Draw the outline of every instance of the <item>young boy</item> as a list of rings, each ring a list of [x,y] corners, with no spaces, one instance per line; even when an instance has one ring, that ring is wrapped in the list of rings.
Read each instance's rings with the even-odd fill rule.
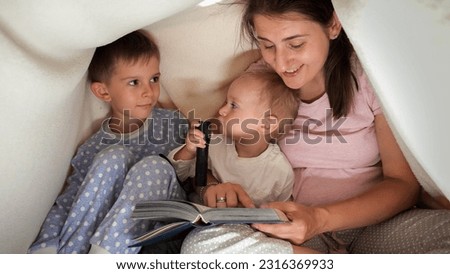
[[[264,203],[275,201],[288,201],[291,197],[294,176],[292,168],[276,143],[296,117],[299,103],[295,91],[285,86],[281,78],[274,73],[262,71],[245,73],[236,79],[229,87],[226,104],[219,110],[219,118],[222,134],[212,135],[209,148],[209,169],[213,175],[221,184],[208,184],[206,188],[200,188],[199,195],[206,205],[213,207],[233,207],[243,204],[247,206],[258,206]],[[236,239],[240,239],[240,244],[248,240],[250,245],[254,237],[263,237],[261,233],[257,234],[247,225],[223,225],[211,228],[199,228],[191,232],[184,241],[182,248],[183,253],[246,253],[246,249],[241,246],[232,246]],[[181,180],[194,176],[196,148],[205,146],[204,136],[202,132],[196,129],[191,129],[185,145],[170,152],[169,157],[178,175]],[[271,253],[292,253],[291,243],[277,239],[270,239],[257,247],[253,246],[252,252]],[[249,196],[252,201],[244,201]]]
[[[66,187],[49,212],[38,236],[29,249],[29,253],[138,253],[140,248],[127,248],[133,237],[140,235],[153,227],[154,223],[136,221],[130,218],[134,205],[140,200],[185,199],[185,193],[179,185],[174,170],[168,162],[157,155],[162,154],[167,155],[170,150],[184,143],[184,137],[188,127],[187,120],[182,118],[178,112],[155,108],[160,92],[159,79],[160,54],[157,45],[143,32],[135,31],[107,45],[97,48],[88,70],[91,89],[94,95],[111,106],[111,116],[103,122],[101,129],[89,138],[78,150],[71,163],[73,170]]]

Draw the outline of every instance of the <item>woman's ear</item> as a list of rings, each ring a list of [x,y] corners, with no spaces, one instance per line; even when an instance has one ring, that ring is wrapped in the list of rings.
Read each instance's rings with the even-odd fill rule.
[[[111,101],[111,97],[105,84],[100,82],[92,82],[90,86],[92,92],[95,96],[101,100],[106,102],[110,102]]]
[[[330,23],[329,30],[329,38],[332,40],[336,39],[339,35],[342,29],[342,26],[340,21],[338,17],[337,16],[336,12],[333,12],[333,16]]]

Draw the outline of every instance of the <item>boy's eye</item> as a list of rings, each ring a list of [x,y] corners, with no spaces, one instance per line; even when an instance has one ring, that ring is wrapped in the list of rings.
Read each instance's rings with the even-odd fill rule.
[[[138,80],[132,80],[127,83],[131,86],[135,86],[138,85]]]
[[[158,83],[159,82],[159,78],[161,77],[158,76],[156,76],[150,79],[151,84],[152,83]]]

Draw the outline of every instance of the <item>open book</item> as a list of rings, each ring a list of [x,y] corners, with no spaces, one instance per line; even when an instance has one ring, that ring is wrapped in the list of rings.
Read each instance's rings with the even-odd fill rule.
[[[137,219],[143,219],[161,222],[166,224],[134,239],[134,243],[130,247],[154,244],[163,240],[168,240],[181,233],[189,230],[195,227],[203,227],[221,224],[236,224],[240,223],[244,224],[259,223],[282,223],[288,221],[287,217],[281,211],[271,208],[212,208],[187,201],[181,200],[166,200],[162,201],[150,201],[138,203],[133,211],[132,218]]]

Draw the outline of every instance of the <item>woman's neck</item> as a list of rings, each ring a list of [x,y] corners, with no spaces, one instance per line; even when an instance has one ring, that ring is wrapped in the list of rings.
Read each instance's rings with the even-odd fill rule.
[[[324,73],[319,73],[316,77],[306,84],[301,88],[299,93],[299,97],[301,101],[307,103],[311,103],[322,97],[325,92],[325,78]]]

